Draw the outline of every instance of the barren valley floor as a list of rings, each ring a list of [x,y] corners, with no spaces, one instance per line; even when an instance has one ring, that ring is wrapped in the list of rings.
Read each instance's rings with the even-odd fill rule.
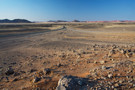
[[[72,23],[68,24],[66,23],[54,24],[50,24],[21,24],[17,25],[7,24],[3,27],[3,25],[0,25],[0,89],[19,90],[56,90],[72,90],[73,88],[76,90],[90,90],[101,89],[105,90],[116,89],[120,89],[124,90],[131,89],[131,90],[135,89],[135,23],[121,23],[123,24],[115,23],[107,24],[102,23],[96,24],[86,23]],[[66,28],[62,27],[65,26]]]

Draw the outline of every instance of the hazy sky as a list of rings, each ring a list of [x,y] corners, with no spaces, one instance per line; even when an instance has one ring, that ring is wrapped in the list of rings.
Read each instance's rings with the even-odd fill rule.
[[[40,21],[57,20],[72,20],[76,19],[81,20],[87,20],[91,21],[100,20],[135,20],[135,0],[0,0],[0,19],[6,19],[4,18],[13,19],[18,18],[31,20],[34,21]]]

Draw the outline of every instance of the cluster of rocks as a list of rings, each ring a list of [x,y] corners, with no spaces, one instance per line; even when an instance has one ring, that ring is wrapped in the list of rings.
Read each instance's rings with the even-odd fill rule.
[[[124,89],[131,89],[135,88],[135,75],[134,77],[135,64],[134,64],[135,62],[127,60],[128,61],[123,61],[115,64],[111,66],[104,66],[104,65],[100,67],[93,70],[90,70],[90,74],[84,79],[85,78],[80,78],[72,76],[64,76],[58,81],[58,85],[56,89],[57,90],[86,90],[90,89],[88,90],[106,90],[117,89],[115,90]]]
[[[36,75],[32,76],[34,77],[32,81],[34,82],[32,83],[35,83],[41,80],[42,79],[44,79],[44,74],[45,76],[51,74],[52,70],[48,68],[45,68],[44,70],[38,73],[40,75]]]
[[[119,46],[113,45],[111,46],[107,46],[107,50],[106,51],[107,53],[109,49],[109,53],[107,55],[107,59],[102,58],[102,60],[92,62],[95,64],[99,65],[98,67],[92,70],[90,70],[90,74],[86,76],[87,80],[91,80],[92,82],[88,82],[87,83],[85,89],[83,87],[83,89],[78,85],[76,80],[74,80],[73,76],[65,76],[60,79],[57,86],[56,90],[71,90],[75,88],[79,88],[81,90],[88,90],[86,89],[95,90],[106,90],[117,89],[115,90],[122,89],[134,89],[135,87],[135,79],[134,75],[135,67],[135,62],[133,61],[132,60],[134,56],[135,52],[135,48],[131,46]],[[97,50],[102,51],[104,50],[106,46],[95,45],[93,46],[93,51],[91,51],[92,49],[89,49],[88,47],[87,51],[83,50],[84,51],[79,52],[75,50],[72,52],[77,53],[79,54],[77,54],[81,59],[82,55],[91,54],[96,52],[99,51]],[[118,58],[117,59],[113,59],[113,55],[117,55],[115,54],[122,55],[124,56],[118,56]],[[121,57],[124,57],[123,61],[122,59],[121,61]],[[92,85],[90,84],[95,82],[97,82]],[[106,64],[109,62],[111,64]],[[108,60],[110,61],[105,61]],[[102,52],[98,52],[100,53]],[[79,60],[78,58],[77,60]],[[125,58],[126,57],[128,58]],[[91,64],[91,61],[90,62]]]
[[[120,89],[131,89],[135,88],[135,78],[134,74],[135,68],[135,61],[132,61],[133,57],[134,59],[135,49],[131,47],[115,46],[117,45],[108,46],[98,45],[94,45],[84,50],[72,50],[72,53],[66,53],[51,55],[51,54],[47,57],[50,58],[55,58],[55,56],[59,58],[61,61],[55,66],[60,69],[66,65],[72,68],[73,64],[74,66],[76,65],[81,66],[81,65],[85,59],[89,61],[87,64],[88,65],[90,64],[97,67],[95,68],[90,70],[89,75],[88,74],[85,78],[81,78],[73,76],[64,76],[58,81],[58,85],[55,90],[94,90],[99,89],[103,90]],[[29,74],[33,75],[32,79],[32,83],[36,84],[47,77],[48,76],[53,72],[50,68],[46,68],[39,72],[39,71],[35,69],[31,69],[29,72]],[[14,75],[12,76],[17,76],[19,75],[12,67],[8,67],[4,73],[6,76],[7,81],[8,79],[8,77]],[[121,57],[115,58],[112,56],[116,54],[125,56],[128,58],[121,59]],[[33,60],[42,59],[42,58],[37,56],[33,56],[32,58]],[[72,57],[77,57],[77,60],[70,60],[68,59],[72,59]],[[46,65],[51,62],[49,62],[46,61],[42,64]],[[18,78],[14,78],[13,81],[18,81]],[[24,73],[26,73],[22,71],[20,71],[18,72]],[[103,58],[101,57],[105,55],[106,57]],[[35,72],[39,74],[40,75],[35,74],[34,72]],[[14,65],[15,65],[15,63],[11,63]],[[98,59],[95,58],[100,58],[100,60]],[[78,62],[82,62],[81,64]],[[68,64],[66,63],[67,61],[68,63]]]
[[[104,65],[98,68],[93,69],[95,70],[90,70],[90,74],[87,77],[87,78],[92,79],[97,81],[97,84],[92,88],[97,89],[108,89],[106,90],[115,89],[131,89],[135,88],[135,79],[134,74],[135,66],[133,61],[127,60],[125,61],[121,61],[123,62],[116,63],[111,66],[106,66]]]
[[[127,49],[127,45],[126,47],[120,46],[113,46],[111,50],[109,51],[108,56],[109,57],[111,57],[113,54],[120,53],[124,55],[128,58],[132,57],[135,53],[135,48],[129,47]]]

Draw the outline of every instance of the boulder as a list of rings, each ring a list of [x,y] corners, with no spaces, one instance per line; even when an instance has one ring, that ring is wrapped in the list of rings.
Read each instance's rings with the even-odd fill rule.
[[[87,86],[88,83],[85,79],[76,77],[74,76],[63,76],[58,82],[58,87],[57,85],[56,90],[82,90],[80,89],[87,90],[88,89]],[[87,84],[86,85],[86,83],[87,83]]]

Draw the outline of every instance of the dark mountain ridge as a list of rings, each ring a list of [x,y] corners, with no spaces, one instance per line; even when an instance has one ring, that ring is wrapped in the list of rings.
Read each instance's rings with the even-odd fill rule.
[[[0,19],[0,23],[31,23],[31,21],[24,19],[16,19],[12,20],[6,19],[2,19],[1,21]]]

